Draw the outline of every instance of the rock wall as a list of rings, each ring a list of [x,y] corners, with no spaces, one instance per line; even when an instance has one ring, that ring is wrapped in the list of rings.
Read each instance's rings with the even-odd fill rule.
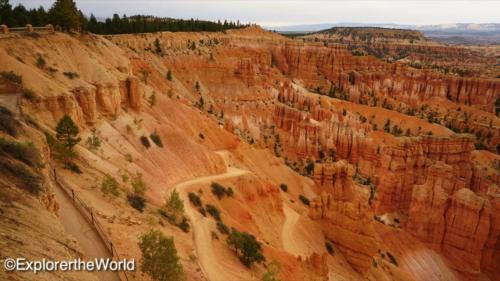
[[[352,178],[354,171],[344,160],[339,162],[321,165],[316,165],[314,175],[315,182],[321,187],[322,191],[321,196],[311,202],[310,207],[309,216],[315,220],[321,220],[323,231],[327,240],[331,240],[342,253],[355,270],[363,274],[367,272],[371,266],[372,257],[376,254],[379,248],[373,227],[373,214],[368,203],[368,191],[357,186],[353,183]]]

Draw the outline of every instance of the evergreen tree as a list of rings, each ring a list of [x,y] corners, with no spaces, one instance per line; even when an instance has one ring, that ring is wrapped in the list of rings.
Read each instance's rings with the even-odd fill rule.
[[[12,7],[9,3],[9,0],[0,0],[0,24],[4,24],[8,26],[14,26],[13,18]]]
[[[77,8],[75,2],[72,0],[56,0],[55,2],[49,11],[49,14],[51,22],[52,23],[61,27],[65,31],[75,30],[79,30],[82,26],[81,14]]]
[[[151,276],[152,279],[158,281],[177,281],[184,280],[184,272],[178,255],[175,246],[173,237],[168,237],[159,231],[157,230],[152,230],[147,233],[143,234],[140,238],[139,246],[142,254],[142,259],[141,270]]]
[[[58,123],[56,129],[56,137],[61,143],[67,147],[69,151],[73,151],[73,147],[82,139],[78,137],[79,131],[78,127],[76,125],[73,121],[69,116],[65,115]]]

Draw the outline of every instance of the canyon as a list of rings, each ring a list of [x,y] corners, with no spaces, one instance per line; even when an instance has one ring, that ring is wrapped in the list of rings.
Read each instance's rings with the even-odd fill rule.
[[[408,39],[375,39],[369,43],[347,34],[315,34],[290,38],[253,26],[221,32],[170,32],[100,36],[88,33],[68,34],[58,32],[31,36],[19,34],[0,34],[0,72],[22,76],[21,84],[4,75],[0,80],[0,105],[7,110],[1,121],[20,123],[17,135],[0,126],[1,139],[35,144],[44,164],[34,169],[44,185],[39,195],[29,194],[14,172],[2,168],[2,218],[2,248],[12,256],[17,246],[31,258],[85,256],[74,237],[65,232],[59,219],[62,210],[54,197],[56,186],[51,168],[92,208],[120,255],[140,261],[139,236],[153,227],[174,238],[187,280],[260,280],[271,260],[280,263],[279,279],[288,280],[498,280],[500,260],[500,81],[490,55],[472,47],[448,46],[433,42],[418,34]],[[197,193],[205,203],[220,209],[221,219],[228,227],[251,233],[262,245],[266,263],[245,267],[226,244],[214,218],[202,216],[190,201],[188,193]],[[79,127],[82,140],[75,148],[80,173],[74,173],[53,156],[44,134],[54,134],[58,121],[67,114]],[[173,190],[180,192],[192,230],[185,232],[171,224],[158,211]],[[126,179],[140,173],[146,186],[146,207],[142,213],[130,206],[125,195],[131,190]],[[106,175],[118,179],[120,195],[114,198],[102,193],[99,185]],[[46,274],[48,280],[96,280],[94,274]],[[213,181],[232,188],[234,195],[220,199],[210,191]],[[138,270],[129,274],[129,280],[151,280]],[[99,137],[100,147],[96,149],[84,141],[93,136]],[[392,59],[366,52],[371,44]],[[25,281],[23,273],[11,273],[8,278]],[[14,162],[2,151],[0,164]],[[154,141],[150,146],[143,146],[142,137]],[[54,250],[48,253],[46,243],[55,243]],[[161,138],[161,147],[153,139],[153,133]],[[443,70],[453,64],[455,71]],[[40,56],[46,63],[42,66],[38,63]],[[43,233],[43,239],[30,239]],[[398,58],[405,51],[409,57]]]

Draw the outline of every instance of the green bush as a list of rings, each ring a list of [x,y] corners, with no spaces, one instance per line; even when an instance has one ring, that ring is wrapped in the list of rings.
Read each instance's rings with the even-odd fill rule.
[[[391,263],[392,263],[397,266],[398,266],[398,264],[396,258],[389,252],[387,252],[387,255]]]
[[[154,132],[150,134],[150,137],[153,142],[159,147],[163,147],[163,145],[162,141],[160,137],[156,131],[154,131]]]
[[[20,85],[22,84],[22,76],[18,75],[12,71],[7,72],[5,71],[1,72],[0,71],[0,75],[6,80],[15,84]]]
[[[150,276],[154,281],[180,281],[184,280],[184,272],[175,246],[173,237],[166,237],[164,234],[157,230],[150,230],[149,232],[144,234],[139,237],[139,247],[142,253],[141,266],[141,270]]]
[[[141,136],[140,139],[141,142],[144,147],[149,148],[150,148],[151,145],[148,138],[145,136]]]
[[[69,170],[73,172],[74,173],[78,174],[82,174],[82,172],[78,165],[75,163],[71,161],[65,161],[64,164],[64,168]]]
[[[180,196],[178,192],[174,189],[171,193],[169,197],[167,199],[164,207],[164,211],[166,216],[169,220],[172,223],[177,225],[178,224],[182,222],[184,215],[184,203],[180,198]]]
[[[308,206],[310,205],[310,202],[308,198],[301,194],[300,196],[299,194],[299,199],[300,199],[302,203]]]
[[[190,226],[186,217],[183,217],[180,223],[176,225],[181,229],[181,230],[187,233],[188,231],[189,233]]]
[[[280,189],[285,192],[289,191],[288,190],[288,186],[285,184],[280,184]]]
[[[37,94],[32,90],[27,88],[23,88],[22,91],[22,93],[23,97],[29,100],[35,100],[37,98]]]
[[[225,187],[218,183],[214,182],[211,185],[211,189],[213,194],[219,199],[220,199],[225,196],[226,192],[225,191]]]
[[[143,212],[145,205],[145,201],[144,197],[134,194],[129,194],[127,197],[127,199],[130,205],[137,210],[141,212]]]
[[[101,184],[101,190],[104,194],[109,195],[115,196],[115,197],[119,195],[119,185],[115,178],[109,175],[106,175],[103,180]]]
[[[197,208],[198,212],[201,214],[205,217],[206,217],[206,212],[205,208],[204,208],[200,206],[200,207]]]
[[[41,166],[41,158],[38,150],[33,143],[21,143],[13,141],[10,141],[0,136],[0,153],[9,155],[11,157],[23,162],[28,165],[34,168],[37,168]]]
[[[217,224],[216,224],[218,231],[222,234],[226,235],[230,234],[230,231],[228,227],[221,221],[217,221]]]
[[[188,195],[188,197],[190,201],[193,205],[197,207],[201,207],[202,205],[201,198],[196,194],[192,192],[189,192]]]
[[[64,75],[70,79],[74,79],[79,77],[79,74],[75,72],[63,72],[63,76]]]
[[[214,206],[210,204],[207,204],[206,206],[206,210],[215,220],[219,221],[221,220],[220,215],[220,211]]]
[[[262,247],[260,243],[256,239],[253,235],[243,232],[241,232],[233,228],[230,235],[228,236],[226,240],[229,246],[234,249],[236,254],[240,259],[240,260],[245,266],[250,267],[256,262],[260,263],[265,261],[265,258],[262,253]]]
[[[89,148],[89,149],[93,150],[98,149],[101,145],[101,141],[99,137],[96,135],[97,131],[94,127],[91,131],[92,134],[87,139],[86,143]]]
[[[172,81],[173,77],[172,76],[172,71],[170,69],[167,71],[166,78],[167,80]]]
[[[328,242],[325,242],[325,246],[327,250],[327,251],[330,255],[334,255],[334,250],[333,246],[330,242],[326,241]]]
[[[0,131],[2,131],[12,136],[17,136],[18,131],[17,127],[18,129],[20,126],[19,122],[15,119],[14,120],[14,116],[11,111],[6,108],[2,106],[0,106]]]
[[[37,62],[36,61],[36,66],[42,69],[46,66],[46,62],[44,58],[40,55],[38,55]]]

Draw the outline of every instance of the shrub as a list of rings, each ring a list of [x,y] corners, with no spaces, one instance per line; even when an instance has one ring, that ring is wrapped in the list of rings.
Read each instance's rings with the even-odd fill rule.
[[[327,251],[330,255],[334,255],[334,250],[333,246],[330,242],[326,241],[328,242],[325,242],[325,246]]]
[[[155,94],[151,94],[153,95],[149,96],[148,101],[150,107],[152,107],[156,105],[156,96]]]
[[[129,194],[127,197],[127,199],[130,205],[137,210],[141,212],[143,212],[145,205],[145,201],[144,197],[134,194]]]
[[[36,66],[42,69],[46,66],[46,62],[44,58],[40,55],[39,54],[36,62]]]
[[[212,231],[211,232],[211,236],[212,240],[219,240],[219,238],[216,232]]]
[[[171,193],[169,197],[166,201],[164,208],[166,217],[168,218],[171,223],[176,224],[182,222],[184,215],[184,204],[180,197],[179,193],[174,189]]]
[[[2,131],[10,135],[15,137],[16,136],[18,131],[17,128],[19,128],[19,123],[14,117],[11,111],[6,108],[2,106],[0,106],[0,131]]]
[[[37,168],[41,166],[41,158],[38,150],[33,143],[25,143],[25,144],[13,141],[10,141],[0,136],[0,153],[5,154],[22,162],[34,168]]]
[[[18,75],[12,71],[7,72],[5,71],[1,72],[0,71],[0,75],[6,80],[15,84],[20,85],[22,84],[22,76]]]
[[[164,281],[168,280],[171,281],[179,281],[184,280],[184,273],[175,246],[173,237],[166,237],[164,234],[157,230],[150,230],[149,232],[144,234],[139,237],[139,246],[142,255],[141,264],[141,270],[150,276],[153,280]]]
[[[280,184],[280,189],[285,192],[287,192],[288,188],[289,187],[285,184]]]
[[[32,90],[27,88],[23,88],[22,91],[22,93],[23,97],[29,100],[35,100],[37,98],[37,94]]]
[[[112,176],[108,175],[106,175],[103,180],[101,184],[101,190],[104,194],[109,195],[115,196],[115,197],[119,195],[119,185],[117,181]]]
[[[43,188],[43,178],[37,174],[33,172],[34,171],[24,164],[19,162],[12,161],[4,157],[0,157],[0,170],[3,171],[8,172],[14,177],[18,178],[29,192],[37,196]]]
[[[300,196],[299,194],[299,199],[300,199],[302,203],[308,206],[310,205],[310,202],[308,198],[301,194]]]
[[[189,233],[190,226],[186,217],[183,217],[180,223],[176,225],[181,229],[181,230],[187,233],[188,231]]]
[[[314,170],[315,165],[313,161],[309,160],[307,165],[306,166],[306,174],[309,175],[313,175],[311,174],[315,171]]]
[[[272,262],[267,265],[267,271],[263,274],[262,279],[262,281],[280,281],[280,280],[277,276],[281,270],[281,265],[278,261],[274,260]]]
[[[198,212],[205,217],[206,217],[206,212],[205,208],[204,208],[200,206],[200,207],[197,208]]]
[[[218,209],[214,206],[210,204],[207,204],[206,206],[206,210],[215,220],[219,221],[221,220],[220,215],[220,213]]]
[[[241,232],[233,228],[230,235],[228,236],[226,240],[229,246],[235,250],[236,255],[238,255],[241,261],[245,266],[250,267],[256,262],[260,263],[265,261],[265,258],[262,253],[262,247],[260,243],[256,239],[253,235],[243,232]]]
[[[387,252],[387,255],[391,263],[392,263],[397,266],[398,266],[398,264],[396,258],[389,252]]]
[[[145,148],[149,148],[151,145],[148,138],[146,136],[142,136],[141,135],[140,140],[142,144]]]
[[[86,143],[89,148],[89,149],[93,150],[98,149],[101,145],[101,141],[97,135],[96,134],[96,129],[94,128],[90,131],[92,132],[91,136],[88,137]]]
[[[173,79],[172,75],[172,71],[170,69],[167,71],[166,78],[167,80],[172,81]]]
[[[215,182],[214,181],[211,185],[211,188],[212,192],[219,200],[223,198],[226,194],[226,188],[220,184]]]
[[[202,205],[201,198],[196,194],[192,192],[189,192],[188,195],[188,197],[190,201],[193,205],[197,207],[201,207]]]
[[[228,197],[232,197],[234,196],[234,192],[232,188],[230,187],[228,187],[225,192]]]
[[[130,153],[126,153],[125,156],[125,160],[130,163],[133,162],[133,159],[131,154]]]
[[[153,142],[159,147],[163,147],[162,141],[160,137],[156,131],[154,131],[154,132],[150,134],[150,137]]]
[[[230,232],[229,228],[221,221],[217,221],[216,225],[218,230],[221,234],[228,235]]]
[[[142,174],[140,173],[136,173],[133,178],[132,177],[131,184],[133,189],[133,193],[140,196],[144,196],[146,188],[146,186],[143,180],[142,179]]]
[[[63,76],[64,75],[70,79],[74,79],[79,77],[79,74],[75,72],[63,72]]]
[[[74,173],[78,174],[82,174],[82,172],[78,165],[75,163],[71,161],[65,161],[64,164],[65,169],[67,169],[73,172]]]
[[[487,146],[484,143],[480,142],[476,142],[475,145],[475,149],[478,150],[487,150]]]

